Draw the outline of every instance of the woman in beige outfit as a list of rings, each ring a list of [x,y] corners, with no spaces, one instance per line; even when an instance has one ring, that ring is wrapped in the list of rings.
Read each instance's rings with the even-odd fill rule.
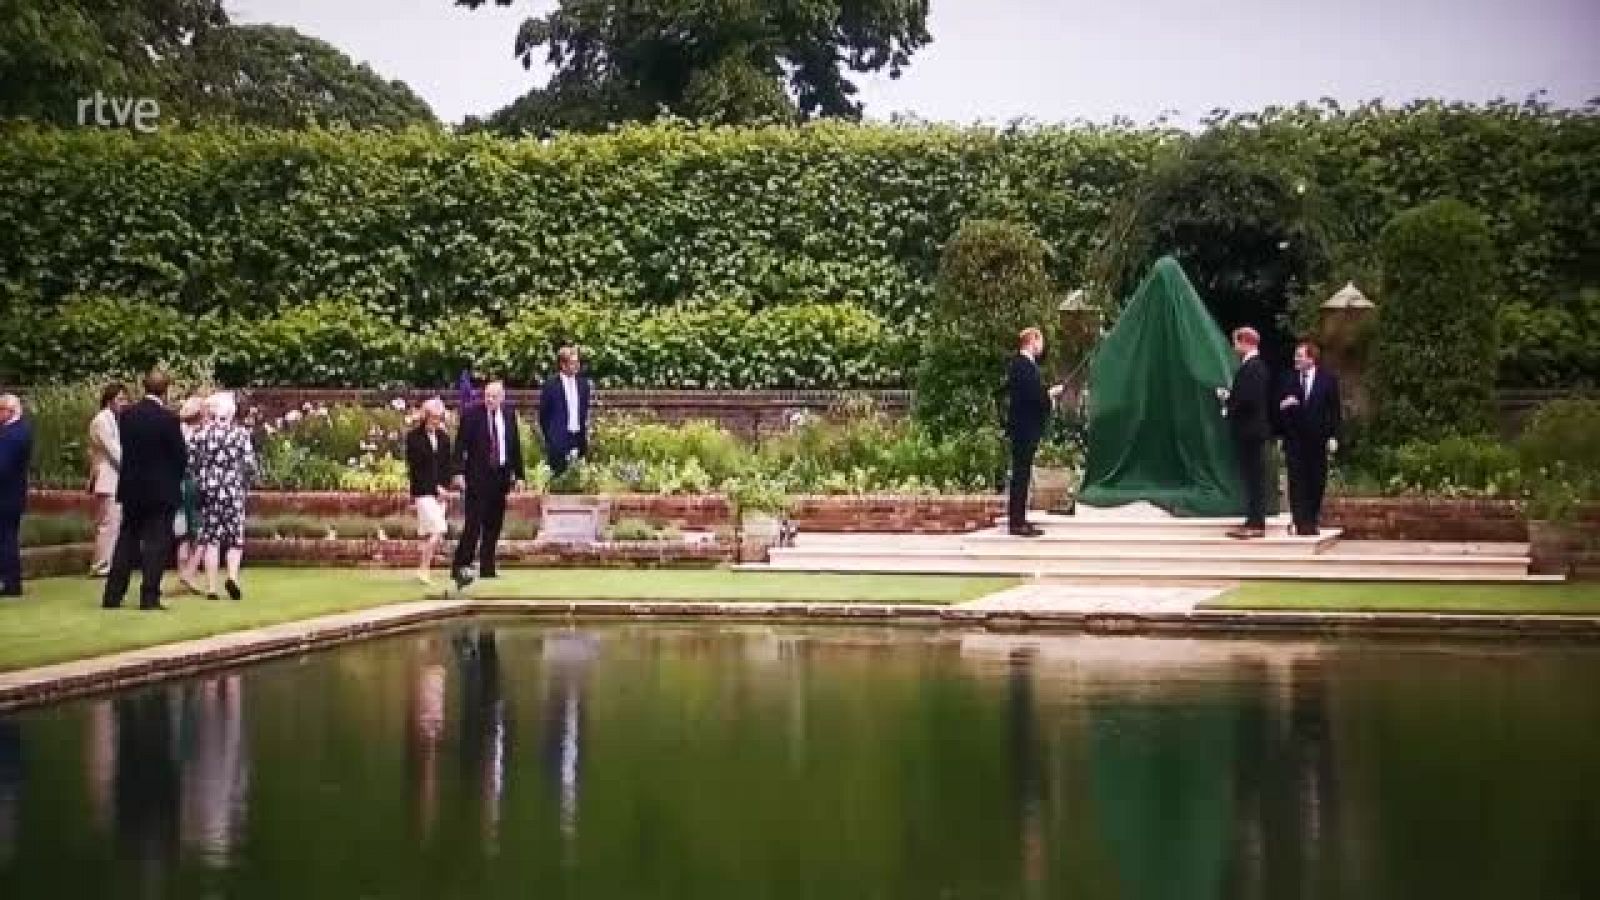
[[[94,555],[90,570],[90,577],[104,577],[109,571],[121,519],[121,509],[116,497],[122,456],[118,416],[128,403],[127,391],[123,384],[114,382],[102,389],[99,412],[92,418],[89,428],[88,443],[90,464],[89,489],[94,498],[94,515],[96,526]]]

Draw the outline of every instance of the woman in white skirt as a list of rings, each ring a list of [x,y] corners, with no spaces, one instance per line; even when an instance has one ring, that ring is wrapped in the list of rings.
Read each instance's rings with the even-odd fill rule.
[[[411,496],[416,510],[419,536],[423,541],[417,574],[418,581],[425,585],[432,583],[429,572],[432,559],[442,543],[448,528],[445,511],[447,488],[452,479],[450,437],[443,427],[445,409],[441,398],[432,397],[421,406],[418,425],[408,433],[406,440],[406,454]]]

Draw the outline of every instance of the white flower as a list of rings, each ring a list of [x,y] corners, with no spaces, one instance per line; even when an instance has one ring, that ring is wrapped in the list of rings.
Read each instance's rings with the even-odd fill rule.
[[[355,467],[358,465],[358,461],[356,457],[352,457],[347,459],[347,466],[351,467]]]
[[[297,422],[302,418],[302,413],[298,410],[289,410],[283,418],[285,422],[292,425]]]
[[[402,411],[406,409],[406,401],[400,397],[395,397],[390,404],[391,408],[397,411]]]
[[[274,434],[277,430],[272,423],[268,423],[264,425],[265,433],[270,436]]]
[[[311,412],[313,408],[312,404],[308,400],[302,404],[301,410],[307,413]]]
[[[314,411],[315,414],[326,419],[330,415],[329,410],[326,406],[318,406]]]

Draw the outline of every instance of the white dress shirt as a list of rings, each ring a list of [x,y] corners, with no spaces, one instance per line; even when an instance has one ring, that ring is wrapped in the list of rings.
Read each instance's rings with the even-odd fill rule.
[[[567,429],[569,433],[576,434],[582,432],[579,413],[578,387],[575,376],[562,373],[561,377],[566,409]]]
[[[504,407],[489,413],[488,417],[491,434],[491,444],[497,448],[498,456],[495,462],[498,467],[504,467],[507,461],[506,432],[504,416]]]

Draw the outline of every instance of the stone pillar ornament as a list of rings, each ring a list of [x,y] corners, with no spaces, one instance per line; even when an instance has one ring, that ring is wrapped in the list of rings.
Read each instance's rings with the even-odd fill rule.
[[[1351,281],[1320,305],[1315,338],[1321,347],[1327,364],[1338,376],[1343,389],[1342,394],[1346,414],[1364,418],[1370,409],[1367,387],[1366,360],[1369,335],[1376,307]]]

